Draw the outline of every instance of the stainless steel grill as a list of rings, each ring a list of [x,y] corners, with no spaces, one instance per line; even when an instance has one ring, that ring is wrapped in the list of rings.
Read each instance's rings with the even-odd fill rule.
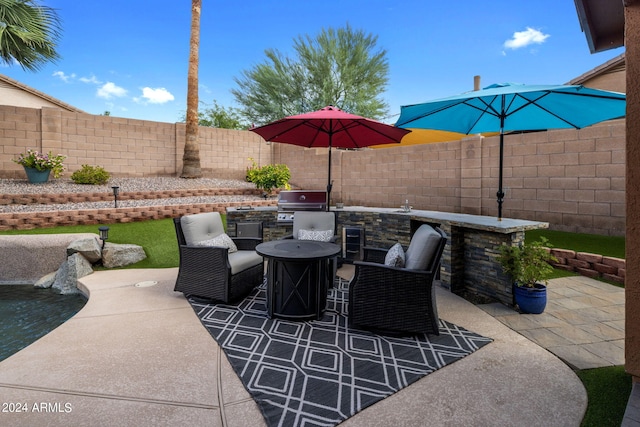
[[[278,211],[277,222],[292,222],[295,211],[326,211],[326,201],[327,195],[326,191],[318,190],[293,190],[289,191],[280,191],[278,199]]]

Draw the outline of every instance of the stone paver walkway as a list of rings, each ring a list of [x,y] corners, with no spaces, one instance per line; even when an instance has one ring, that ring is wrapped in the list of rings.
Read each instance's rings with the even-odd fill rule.
[[[624,289],[619,287],[581,276],[576,276],[550,280],[548,287],[548,302],[544,313],[536,315],[519,313],[499,303],[480,305],[481,308],[512,329],[553,353],[574,369],[587,369],[624,364],[624,346],[625,296]]]

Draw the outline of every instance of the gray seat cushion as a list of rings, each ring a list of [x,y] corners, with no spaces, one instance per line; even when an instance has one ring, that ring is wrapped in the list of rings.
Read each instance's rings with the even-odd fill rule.
[[[293,233],[293,238],[298,239],[300,230],[315,231],[322,231],[331,230],[335,233],[335,216],[334,212],[296,211],[298,212],[294,212]]]
[[[231,266],[231,274],[234,275],[247,269],[263,262],[263,258],[254,251],[244,250],[240,250],[236,252],[229,253],[229,262]]]
[[[183,216],[180,221],[186,244],[189,245],[194,245],[202,241],[212,239],[225,232],[221,217],[218,212],[207,212],[203,213]]]
[[[405,268],[416,270],[426,270],[437,249],[441,239],[441,235],[429,225],[423,224],[415,231],[405,255]]]

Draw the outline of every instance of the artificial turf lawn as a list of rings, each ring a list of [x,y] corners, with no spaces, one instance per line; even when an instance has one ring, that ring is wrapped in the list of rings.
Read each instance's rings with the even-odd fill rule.
[[[135,244],[143,247],[147,256],[146,259],[124,268],[166,268],[179,266],[179,254],[173,219],[167,219],[125,223],[104,224],[110,227],[108,243]],[[0,232],[4,235],[31,234],[98,233],[98,225],[75,225],[49,228],[41,228],[29,230],[14,230]]]
[[[146,259],[127,268],[158,268],[177,267],[179,263],[179,257],[175,231],[172,219],[163,219],[138,222],[106,224],[110,227],[109,242],[114,243],[127,243],[140,245],[144,248],[147,255]],[[615,257],[624,258],[625,245],[624,237],[591,235],[563,232],[543,229],[526,231],[526,240],[537,240],[542,236],[546,237],[553,247],[600,254]],[[13,230],[0,232],[0,234],[45,234],[68,233],[98,233],[98,225],[77,225],[49,228],[41,228],[29,230]],[[559,270],[555,270],[554,278],[573,274]],[[227,216],[222,215],[224,224]]]
[[[632,385],[631,377],[625,371],[623,366],[614,366],[601,368],[578,371],[577,375],[583,383],[587,391],[589,404],[584,418],[581,425],[583,427],[605,427],[609,426],[616,427],[621,425]]]
[[[557,248],[573,250],[577,252],[584,252],[625,259],[625,238],[620,236],[606,236],[565,232],[545,229],[525,231],[525,241],[534,241],[544,237],[548,240],[548,245],[552,247]],[[577,273],[567,271],[555,268],[550,278],[552,279],[577,275]],[[625,287],[621,283],[606,281],[606,282],[619,287]]]
[[[538,229],[525,232],[525,240],[538,240],[541,236],[547,238],[552,247],[573,250],[577,252],[585,252],[620,258],[625,258],[625,238],[621,236],[606,236],[565,232],[543,229]]]

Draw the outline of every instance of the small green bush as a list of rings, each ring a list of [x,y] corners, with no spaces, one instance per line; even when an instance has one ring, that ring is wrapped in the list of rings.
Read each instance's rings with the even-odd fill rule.
[[[514,246],[508,246],[504,243],[499,249],[499,255],[497,259],[502,266],[504,273],[510,275],[517,286],[534,287],[536,283],[546,283],[553,273],[554,269],[549,262],[557,262],[557,260],[549,251],[550,245],[545,237],[540,237],[539,241],[530,242]]]
[[[290,189],[288,182],[291,177],[290,169],[284,164],[276,164],[266,165],[262,167],[258,167],[256,162],[251,158],[252,166],[247,169],[246,180],[255,184],[257,188],[269,193],[275,188],[281,188]]]
[[[71,179],[77,184],[82,184],[97,185],[106,184],[110,178],[110,174],[106,170],[100,166],[92,166],[84,164],[81,169],[76,171],[71,175]]]

